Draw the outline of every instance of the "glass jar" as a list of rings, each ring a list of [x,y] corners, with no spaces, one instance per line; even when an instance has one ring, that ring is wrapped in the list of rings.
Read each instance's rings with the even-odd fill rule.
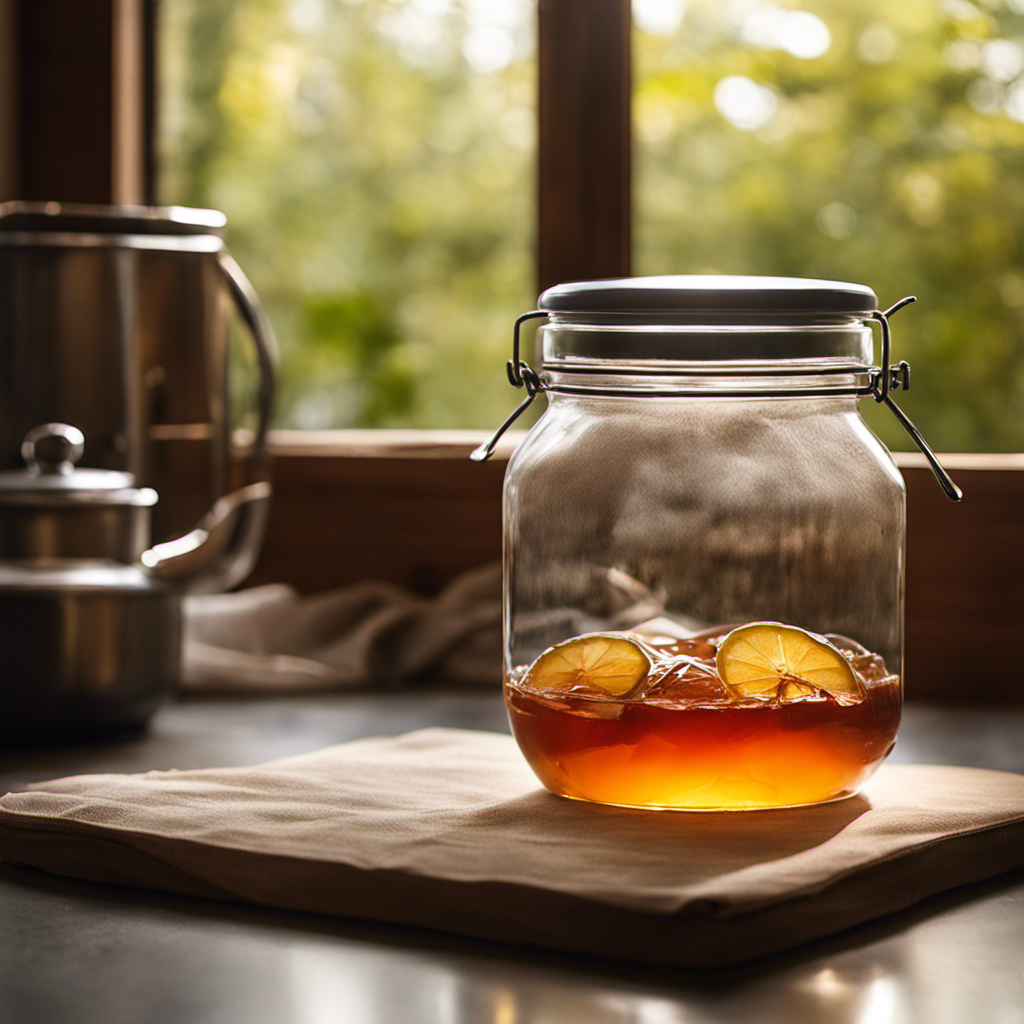
[[[543,293],[535,315],[548,319],[538,332],[539,374],[517,355],[508,370],[529,392],[521,409],[542,392],[549,407],[511,458],[504,487],[505,696],[514,737],[542,783],[557,795],[618,805],[712,810],[795,806],[853,795],[893,748],[902,704],[905,489],[891,456],[859,415],[858,400],[897,388],[908,383],[907,369],[872,367],[872,320],[881,323],[888,366],[888,319],[867,287],[833,282],[770,278],[670,277],[562,284]]]

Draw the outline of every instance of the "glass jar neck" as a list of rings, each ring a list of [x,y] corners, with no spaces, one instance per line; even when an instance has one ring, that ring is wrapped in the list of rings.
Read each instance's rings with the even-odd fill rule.
[[[640,323],[619,322],[614,316],[580,318],[556,315],[538,329],[537,340],[541,369],[553,371],[622,373],[626,374],[701,375],[711,370],[729,375],[765,375],[777,365],[782,376],[849,371],[871,367],[873,360],[873,333],[863,319],[837,318],[810,321],[805,318],[774,317],[768,322],[742,323],[733,318],[724,323],[684,323],[658,318]]]
[[[559,314],[538,330],[540,380],[546,390],[563,393],[743,397],[830,394],[849,396],[869,394],[874,335],[863,320],[838,317],[810,321],[806,318],[776,316],[768,322],[740,323],[735,316],[723,323],[687,323],[664,317],[637,324],[611,314],[601,317]]]
[[[539,375],[544,392],[552,397],[562,394],[646,398],[809,398],[816,397],[859,398],[871,394],[870,376],[865,367],[859,373],[843,366],[781,366],[777,364],[738,367],[734,364],[726,367],[705,365],[697,372],[652,372],[642,369],[625,372],[621,367],[612,373],[596,368],[551,371],[546,369]]]

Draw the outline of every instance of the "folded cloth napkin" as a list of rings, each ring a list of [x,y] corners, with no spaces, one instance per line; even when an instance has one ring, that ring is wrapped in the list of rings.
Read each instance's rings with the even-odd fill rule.
[[[426,598],[382,582],[364,582],[325,594],[303,597],[287,585],[269,585],[232,593],[194,597],[185,602],[185,633],[182,684],[184,690],[259,692],[336,689],[434,676],[458,683],[500,684],[501,670],[501,566],[497,563],[463,574],[436,597]]]
[[[202,896],[442,929],[466,935],[667,964],[703,966],[728,964],[795,945],[911,905],[928,895],[1024,865],[1024,776],[981,769],[885,765],[862,795],[840,802],[791,810],[715,814],[641,811],[566,801],[539,789],[509,736],[432,728],[395,738],[370,738],[248,768],[83,776],[48,782],[0,799],[0,859],[60,874]]]

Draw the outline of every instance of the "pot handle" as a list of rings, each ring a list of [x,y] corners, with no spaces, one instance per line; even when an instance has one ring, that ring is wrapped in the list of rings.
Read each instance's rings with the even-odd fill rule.
[[[248,329],[255,346],[259,369],[259,380],[256,397],[257,405],[257,424],[254,442],[254,461],[266,479],[267,471],[266,439],[272,412],[278,360],[277,342],[268,318],[253,287],[235,260],[225,250],[218,253],[218,264],[240,317]]]
[[[278,350],[272,327],[253,287],[235,260],[225,250],[217,254],[218,265],[228,292],[254,346],[259,372],[256,394],[256,424],[247,485],[220,498],[202,524],[188,536],[165,545],[156,545],[143,559],[154,574],[178,582],[188,593],[206,593],[226,590],[244,580],[254,567],[265,534],[269,510],[270,472],[267,439],[275,391]]]

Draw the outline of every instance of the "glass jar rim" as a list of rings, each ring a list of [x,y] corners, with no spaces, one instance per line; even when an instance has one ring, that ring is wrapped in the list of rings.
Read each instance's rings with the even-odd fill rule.
[[[701,372],[701,365],[775,365],[779,374],[787,371],[782,367],[800,364],[829,365],[849,373],[872,366],[875,340],[871,329],[863,319],[847,318],[841,323],[787,323],[669,324],[656,322],[641,324],[574,322],[551,318],[536,331],[537,358],[543,370],[594,372],[592,367],[607,367],[613,372]]]

